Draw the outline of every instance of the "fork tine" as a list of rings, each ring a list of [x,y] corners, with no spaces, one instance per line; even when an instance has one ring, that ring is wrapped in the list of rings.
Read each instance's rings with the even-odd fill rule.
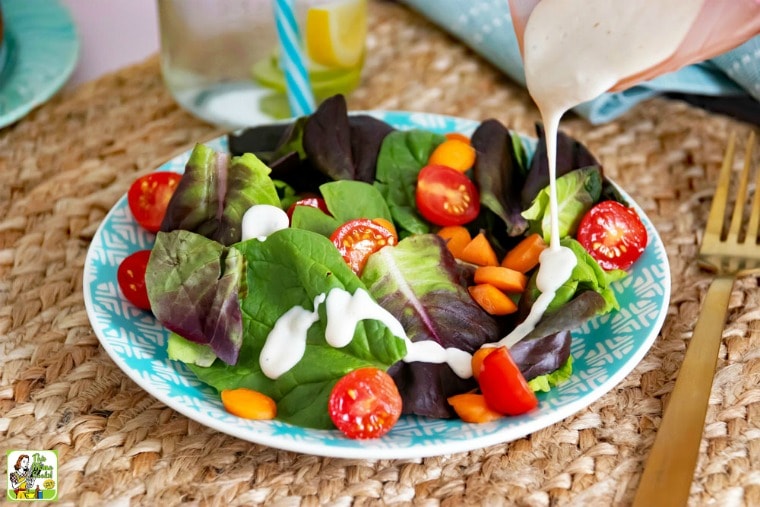
[[[744,164],[740,176],[739,185],[737,190],[736,199],[733,211],[727,238],[728,241],[738,242],[739,235],[743,220],[744,209],[747,199],[747,193],[751,164],[751,148],[754,141],[750,135],[748,146],[745,151]]]
[[[755,188],[752,205],[750,213],[750,219],[747,227],[746,240],[752,244],[758,242],[758,234],[760,227],[760,168],[756,169]],[[749,164],[752,153],[755,143],[755,132],[751,131],[748,143],[745,159],[745,164]]]
[[[707,223],[705,229],[705,236],[713,235],[720,238],[722,234],[724,219],[731,176],[731,167],[734,155],[735,135],[732,131],[729,138],[728,145],[724,157],[716,189],[713,198]]]

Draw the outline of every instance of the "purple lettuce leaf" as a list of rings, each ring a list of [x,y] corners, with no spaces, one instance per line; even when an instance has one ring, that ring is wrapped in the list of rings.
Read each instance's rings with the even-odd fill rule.
[[[372,296],[401,322],[411,341],[432,340],[447,348],[452,347],[472,353],[485,343],[497,340],[500,336],[498,323],[478,305],[459,282],[460,273],[453,258],[441,238],[433,234],[409,236],[394,247],[384,248],[370,257],[363,271],[362,278]],[[399,362],[389,369],[401,392],[405,413],[448,419],[454,415],[446,400],[450,396],[477,387],[473,379],[459,379],[446,364],[437,365],[418,362],[409,363]]]
[[[345,98],[341,95],[336,95],[324,101],[314,113],[308,117],[303,129],[303,149],[308,160],[317,170],[335,180],[348,179],[369,182],[374,182],[378,154],[383,140],[387,134],[394,130],[389,124],[366,115],[348,116]]]
[[[563,330],[542,338],[524,339],[512,346],[509,350],[510,354],[526,380],[530,380],[538,376],[550,373],[561,367],[567,360],[570,354],[571,334],[569,330]]]
[[[473,168],[474,177],[479,189],[481,204],[490,210],[504,222],[508,236],[518,236],[524,233],[528,226],[528,222],[521,214],[523,208],[520,201],[520,195],[525,179],[519,165],[518,156],[515,152],[513,140],[509,130],[496,120],[490,119],[481,123],[471,136],[471,142],[477,153],[476,161]]]
[[[245,269],[243,256],[237,251],[198,234],[183,230],[177,230],[169,233],[159,232],[148,263],[145,279],[152,310],[157,319],[169,330],[192,342],[209,345],[217,356],[227,364],[236,364],[243,337],[242,316],[238,296]]]
[[[191,154],[182,178],[168,205],[167,211],[161,226],[161,231],[167,232],[180,229],[194,232],[227,246],[240,241],[243,214],[254,204],[269,204],[279,206],[280,202],[273,182],[269,177],[270,169],[251,153],[232,158],[226,153],[218,152],[202,144],[197,144]]]

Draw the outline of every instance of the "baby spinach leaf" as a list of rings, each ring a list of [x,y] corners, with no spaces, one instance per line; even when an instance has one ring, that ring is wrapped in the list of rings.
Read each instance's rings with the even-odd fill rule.
[[[433,150],[446,139],[443,135],[420,130],[390,132],[383,142],[377,160],[376,186],[385,199],[402,237],[411,234],[423,234],[430,231],[430,224],[422,218],[416,207],[416,188],[419,171],[425,166]]]
[[[309,206],[296,206],[291,217],[291,228],[303,229],[315,232],[329,238],[334,231],[342,224],[333,217],[325,213],[320,209]]]
[[[251,240],[239,243],[232,247],[246,259],[246,294],[242,296],[244,338],[237,366],[229,366],[218,360],[208,368],[190,366],[201,380],[220,390],[229,388],[246,387],[263,392],[278,402],[278,419],[306,427],[329,428],[333,426],[327,411],[327,401],[333,385],[345,374],[357,368],[371,366],[386,369],[406,354],[405,341],[395,337],[381,322],[374,320],[360,321],[349,344],[341,348],[330,347],[325,341],[326,313],[323,305],[318,306],[319,320],[308,329],[305,355],[292,369],[274,380],[263,375],[259,362],[259,356],[267,337],[280,317],[293,307],[300,306],[312,312],[316,297],[339,287],[353,294],[364,286],[343,260],[336,248],[327,238],[313,232],[291,228],[279,231],[269,236],[266,241]]]
[[[356,218],[366,218],[370,219],[381,218],[392,221],[392,215],[381,193],[371,184],[359,181],[341,180],[320,185],[320,191],[330,212],[340,224]]]
[[[291,221],[291,227],[313,231],[328,237],[342,224],[350,220],[358,218],[382,218],[391,221],[392,217],[387,205],[381,194],[374,186],[364,182],[351,180],[339,180],[321,185],[319,189],[331,214],[329,215],[315,208],[303,206],[296,206]]]

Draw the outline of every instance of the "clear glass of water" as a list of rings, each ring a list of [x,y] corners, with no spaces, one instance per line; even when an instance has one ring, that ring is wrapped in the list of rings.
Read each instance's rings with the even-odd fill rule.
[[[161,67],[164,80],[171,94],[182,107],[204,120],[224,128],[235,129],[266,123],[290,116],[283,73],[281,69],[273,0],[157,0],[161,39]],[[366,31],[366,0],[295,0],[294,5],[302,42],[301,46],[316,102],[338,93],[347,94],[359,84],[364,58]]]

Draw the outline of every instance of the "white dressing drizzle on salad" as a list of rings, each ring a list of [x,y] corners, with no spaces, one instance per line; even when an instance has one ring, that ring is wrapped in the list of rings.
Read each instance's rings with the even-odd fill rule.
[[[664,2],[660,0],[632,2],[604,0],[540,0],[530,15],[524,34],[524,63],[527,87],[538,108],[544,123],[550,183],[550,199],[551,237],[549,248],[541,254],[537,282],[541,294],[534,303],[527,318],[510,333],[496,344],[511,347],[534,329],[559,289],[571,276],[576,259],[571,250],[560,245],[556,179],[556,142],[560,119],[565,112],[582,103],[594,99],[623,79],[639,73],[663,61],[675,52],[699,13],[704,0],[680,0],[676,2]]]
[[[382,322],[395,336],[408,340],[402,325],[392,314],[375,302],[365,289],[357,289],[353,295],[343,289],[333,288],[328,294],[326,302],[326,311],[327,319],[325,337],[327,343],[336,348],[344,347],[350,343],[353,337],[355,329],[359,321],[367,319],[373,319]]]
[[[347,346],[352,340],[357,324],[362,320],[371,319],[379,321],[387,327],[393,335],[405,341],[407,352],[403,359],[406,362],[447,363],[460,378],[468,378],[472,376],[471,363],[471,354],[455,348],[444,348],[436,342],[430,340],[413,342],[409,339],[400,322],[389,312],[373,300],[365,289],[357,289],[353,295],[341,288],[332,288],[327,295],[321,294],[315,298],[313,311],[299,306],[294,306],[279,318],[268,335],[259,359],[261,370],[269,378],[276,379],[287,372],[301,360],[305,352],[308,329],[319,320],[319,305],[324,303],[326,308],[326,322],[325,339],[330,346],[338,348]]]
[[[241,229],[241,238],[243,241],[255,238],[263,242],[271,234],[279,230],[285,229],[289,227],[289,219],[286,212],[280,208],[276,206],[265,204],[258,204],[250,207],[243,215]]]
[[[271,379],[276,379],[288,371],[300,361],[305,352],[308,328],[319,319],[318,307],[325,299],[325,294],[319,294],[314,301],[314,309],[310,311],[300,306],[293,306],[279,318],[268,335],[259,357],[259,362],[262,372]]]

